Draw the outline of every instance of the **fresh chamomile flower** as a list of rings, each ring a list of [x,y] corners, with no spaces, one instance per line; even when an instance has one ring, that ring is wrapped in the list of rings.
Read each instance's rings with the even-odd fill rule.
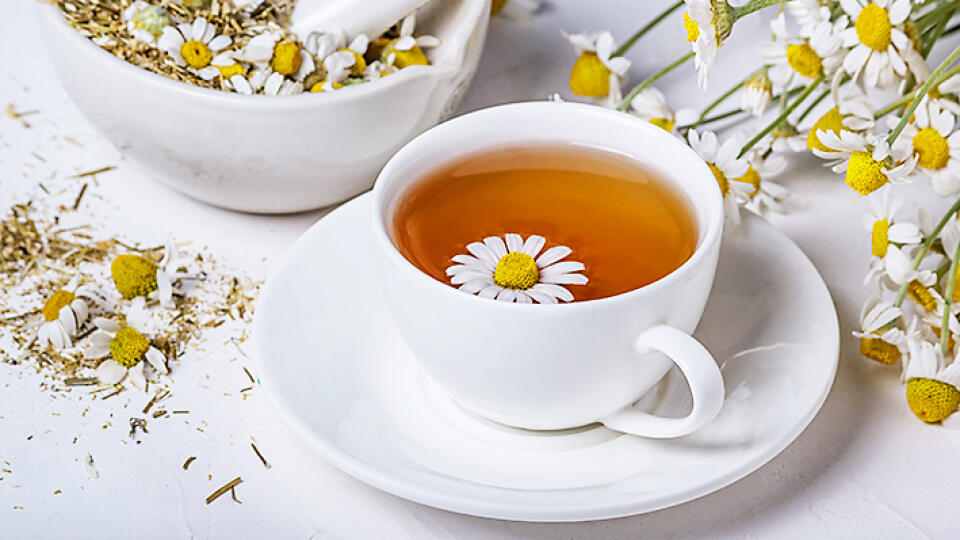
[[[926,97],[930,100],[937,102],[941,109],[950,111],[955,115],[960,116],[960,106],[957,95],[960,90],[960,74],[956,74],[947,78],[931,90]]]
[[[588,278],[579,273],[585,269],[582,263],[562,260],[573,251],[567,246],[554,246],[540,253],[547,241],[541,236],[531,235],[525,241],[520,235],[510,233],[501,238],[497,236],[486,237],[483,241],[469,244],[466,248],[471,254],[455,255],[452,260],[456,263],[445,270],[452,283],[467,293],[507,302],[553,304],[563,301],[569,302],[574,300],[574,295],[567,289],[567,285],[586,285]]]
[[[215,56],[221,61],[226,62],[228,57],[215,54],[232,45],[232,39],[225,35],[218,35],[216,26],[207,22],[206,18],[197,18],[190,24],[185,23],[174,26],[166,26],[157,42],[158,48],[168,53],[178,66],[185,66],[197,73],[208,81],[220,73],[215,66],[214,61]]]
[[[149,297],[158,301],[165,307],[173,307],[173,279],[165,266],[158,267],[155,263],[141,256],[133,254],[122,254],[117,256],[111,264],[111,274],[115,285],[118,291],[124,298],[129,300],[141,296]]]
[[[824,21],[829,21],[831,17],[830,9],[825,6],[823,0],[789,0],[786,4],[786,10],[801,27],[811,26]]]
[[[315,84],[308,90],[312,93],[317,93],[328,92],[336,90],[343,88],[344,85],[338,82],[334,81],[327,80],[323,80]]]
[[[883,263],[877,270],[872,269],[865,279],[864,284],[875,278],[879,278],[879,283],[884,289],[897,290],[904,285],[908,285],[908,292],[919,306],[932,310],[936,309],[938,294],[933,290],[928,288],[936,282],[936,275],[928,270],[914,269],[911,258],[904,252],[909,246],[900,247],[890,244],[883,259]]]
[[[630,61],[621,56],[613,56],[615,45],[613,35],[608,31],[589,33],[563,34],[574,47],[578,55],[570,72],[569,83],[572,92],[577,95],[587,97],[601,98],[620,91],[620,81],[631,65]]]
[[[870,197],[871,212],[864,216],[863,224],[866,229],[871,232],[871,254],[875,257],[883,259],[891,245],[901,246],[919,243],[923,239],[923,234],[918,225],[906,222],[895,222],[895,217],[902,204],[901,200],[892,196],[886,191],[879,196],[875,195]]]
[[[97,317],[93,322],[97,329],[89,338],[89,344],[84,350],[84,357],[92,359],[103,358],[110,355],[100,363],[96,371],[100,384],[111,385],[120,383],[126,376],[135,387],[146,391],[146,380],[144,374],[144,359],[157,373],[167,374],[166,358],[161,351],[151,345],[150,340],[139,330],[132,326],[122,326],[111,320]]]
[[[787,165],[787,160],[782,156],[758,150],[753,150],[747,154],[746,158],[749,165],[747,172],[736,180],[741,183],[749,183],[753,189],[747,195],[750,199],[743,205],[749,210],[757,214],[761,214],[767,209],[780,212],[782,203],[789,194],[789,190],[785,187],[770,180],[783,172]]]
[[[800,131],[796,126],[795,119],[788,118],[779,123],[766,135],[757,143],[757,147],[769,149],[775,153],[793,153],[805,151],[807,148],[807,143],[808,135]]]
[[[846,173],[845,183],[862,195],[867,195],[889,183],[904,183],[912,171],[917,159],[902,148],[892,148],[884,140],[870,139],[862,135],[841,129],[839,136],[830,131],[819,130],[817,134],[820,143],[828,149],[827,152],[814,147],[813,153],[822,158],[830,160],[827,164],[837,174]]]
[[[669,106],[663,93],[658,89],[652,86],[645,89],[633,98],[630,105],[632,112],[639,117],[671,133],[676,133],[678,127],[692,123],[697,120],[697,113],[692,109],[686,108],[675,111]]]
[[[89,314],[89,307],[86,300],[94,299],[100,296],[94,287],[87,285],[79,285],[79,279],[74,277],[65,288],[56,290],[49,296],[41,310],[44,320],[38,330],[37,338],[39,346],[43,348],[49,345],[58,351],[68,347],[72,344],[72,338],[78,335]]]
[[[713,132],[707,131],[701,135],[694,129],[690,129],[687,136],[689,145],[706,163],[716,180],[724,200],[726,217],[734,223],[739,223],[739,206],[749,200],[749,194],[754,190],[751,182],[739,180],[746,175],[749,169],[749,163],[744,159],[738,157],[741,145],[737,138],[730,138],[721,145]]]
[[[382,60],[389,66],[394,66],[400,69],[417,65],[429,65],[429,61],[423,49],[433,48],[440,45],[440,41],[437,37],[430,35],[424,35],[414,36],[416,21],[416,13],[410,13],[400,24],[399,37],[387,43],[382,52]]]
[[[767,73],[767,69],[763,68],[749,77],[743,84],[740,90],[741,102],[741,108],[755,116],[761,116],[766,110],[772,98],[773,92],[773,85],[771,80]]]
[[[874,128],[876,123],[873,108],[866,96],[856,85],[848,84],[839,87],[838,91],[834,93],[836,104],[819,118],[811,128],[807,135],[806,142],[807,149],[812,152],[816,149],[823,151],[830,151],[827,147],[820,142],[817,133],[821,131],[831,132],[838,137],[842,130],[862,133],[870,131]]]
[[[251,38],[243,48],[232,55],[235,60],[255,65],[257,69],[263,70],[269,68],[267,78],[274,73],[302,82],[306,77],[315,71],[316,67],[313,57],[299,42],[286,37],[280,31],[265,27],[262,32]]]
[[[940,347],[926,341],[914,340],[909,343],[909,362],[905,374],[907,379],[906,396],[909,409],[921,420],[928,423],[939,422],[954,414],[960,404],[960,363],[955,359],[945,366]]]
[[[501,14],[510,18],[522,20],[526,20],[532,17],[540,7],[541,0],[493,0],[491,7],[491,15]]]
[[[135,39],[152,45],[156,43],[158,37],[162,35],[164,28],[170,25],[170,18],[168,12],[163,7],[150,4],[142,0],[137,0],[122,12],[122,19],[126,25],[127,30]]]
[[[761,52],[765,63],[769,66],[769,78],[777,88],[788,90],[800,86],[806,86],[814,79],[820,76],[830,77],[841,66],[846,50],[842,48],[841,34],[848,24],[846,17],[841,17],[835,22],[823,21],[803,28],[798,38],[793,36],[787,31],[785,14],[781,13],[770,23],[775,39],[761,46]]]
[[[917,158],[917,166],[913,171],[929,179],[934,190],[940,196],[949,196],[960,192],[960,133],[956,129],[956,118],[953,113],[941,109],[938,102],[924,98],[914,112],[912,120],[906,124],[895,144],[901,146]],[[896,125],[900,119],[896,117],[890,117],[891,126]]]
[[[683,16],[683,24],[686,31],[686,38],[695,54],[695,66],[698,73],[698,85],[701,90],[705,90],[708,84],[709,76],[719,47],[729,36],[734,23],[734,12],[729,3],[724,0],[684,0],[688,11]]]
[[[868,87],[887,87],[902,80],[910,70],[918,80],[926,80],[929,74],[924,61],[916,52],[913,44],[905,32],[904,27],[912,8],[910,0],[840,0],[840,6],[854,23],[843,32],[843,45],[851,50],[843,59],[843,69],[855,82],[862,75],[864,84]]]
[[[906,351],[905,333],[893,325],[903,314],[903,310],[890,302],[881,300],[879,296],[872,296],[864,305],[861,313],[859,331],[854,331],[853,336],[859,339],[859,350],[861,355],[882,364],[893,365],[899,360]]]

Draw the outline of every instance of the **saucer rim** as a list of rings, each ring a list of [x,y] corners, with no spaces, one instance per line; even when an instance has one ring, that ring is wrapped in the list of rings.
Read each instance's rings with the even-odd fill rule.
[[[581,504],[561,506],[532,503],[513,503],[501,505],[467,496],[433,491],[391,477],[368,465],[320,437],[297,415],[279,392],[275,392],[269,378],[262,385],[271,404],[297,435],[330,464],[359,481],[393,495],[434,508],[480,517],[525,522],[578,522],[610,519],[642,514],[682,504],[723,489],[765,466],[780,454],[802,434],[821,410],[833,387],[839,363],[840,327],[833,299],[820,273],[802,250],[783,232],[759,217],[747,214],[743,219],[755,221],[778,237],[780,244],[796,252],[817,278],[816,283],[823,294],[825,305],[830,305],[830,325],[836,330],[823,338],[829,342],[827,349],[832,351],[829,376],[817,402],[784,436],[748,462],[706,482],[699,482],[681,490],[650,496],[650,492],[641,493],[640,499],[623,492],[624,501],[616,503]],[[291,246],[278,262],[264,285],[252,327],[253,362],[260,373],[267,373],[262,359],[269,356],[262,342],[263,328],[272,312],[274,289],[282,286],[276,277],[285,273],[294,263],[294,257],[313,241],[313,237],[330,222],[366,203],[373,204],[371,192],[367,192],[343,204],[310,226]],[[489,489],[531,493],[573,491],[588,492],[618,483],[576,489],[520,490],[483,485]],[[459,478],[444,477],[454,482],[473,483]]]

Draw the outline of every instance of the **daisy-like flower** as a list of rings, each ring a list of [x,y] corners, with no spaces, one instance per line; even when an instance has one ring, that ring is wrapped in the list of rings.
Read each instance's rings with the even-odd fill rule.
[[[845,183],[862,195],[866,195],[884,186],[889,182],[902,183],[908,178],[916,163],[916,158],[902,148],[892,148],[885,141],[877,139],[868,140],[865,136],[841,129],[839,136],[829,131],[819,130],[817,134],[820,143],[828,149],[826,152],[814,147],[813,153],[822,158],[830,160],[827,165],[837,174],[846,173]]]
[[[685,0],[687,11],[683,16],[683,24],[686,31],[686,38],[695,54],[695,64],[698,74],[698,85],[701,90],[705,90],[708,84],[709,76],[719,47],[729,35],[734,23],[734,14],[730,4],[724,0]]]
[[[752,182],[739,180],[749,171],[749,164],[745,159],[737,157],[741,146],[737,138],[730,138],[721,145],[713,132],[707,131],[700,135],[694,128],[688,131],[688,142],[691,147],[705,162],[715,177],[724,200],[727,218],[734,223],[739,223],[739,206],[749,200],[750,194],[753,190]]]
[[[346,47],[329,54],[324,58],[323,63],[326,74],[326,81],[342,83],[349,77],[362,77],[367,67],[364,55],[369,45],[369,40],[366,36],[361,34]]]
[[[168,12],[162,7],[149,4],[142,0],[137,0],[122,12],[122,19],[126,26],[128,31],[133,37],[142,42],[153,45],[162,34],[164,29],[171,24]]]
[[[873,267],[864,280],[865,285],[875,278],[879,278],[879,283],[889,290],[897,290],[904,284],[908,284],[908,292],[917,304],[931,311],[935,311],[939,301],[942,306],[942,299],[935,290],[929,289],[936,281],[936,275],[928,270],[913,270],[912,260],[900,247],[890,244],[882,260],[884,264]]]
[[[773,92],[773,85],[771,80],[767,73],[767,69],[764,68],[750,76],[744,83],[740,91],[741,99],[741,108],[755,116],[759,117],[765,112],[772,98]]]
[[[909,409],[921,420],[928,423],[934,423],[942,421],[955,413],[960,405],[960,363],[955,360],[945,365],[940,348],[932,343],[913,339],[909,344],[909,361],[906,371],[907,384],[906,389],[906,396]]]
[[[742,183],[749,183],[753,189],[748,193],[749,201],[745,203],[745,207],[757,214],[762,214],[764,210],[769,209],[775,211],[780,211],[782,202],[789,195],[789,191],[781,185],[770,180],[784,171],[787,165],[787,161],[783,156],[775,155],[766,155],[768,152],[756,150],[748,153],[747,160],[749,166],[747,172],[736,180]]]
[[[887,87],[903,79],[910,70],[918,80],[925,80],[929,75],[928,69],[904,30],[904,24],[908,18],[912,8],[910,0],[840,0],[840,6],[855,24],[843,31],[843,45],[851,49],[843,61],[843,70],[856,81],[863,75],[863,82],[868,87]]]
[[[903,309],[894,306],[891,302],[883,301],[878,296],[872,296],[864,305],[860,318],[860,330],[853,332],[854,337],[859,338],[859,350],[861,355],[882,364],[893,365],[899,360],[905,352],[906,344],[904,340],[905,333],[893,325],[903,314]]]
[[[871,254],[879,260],[883,259],[891,245],[901,246],[919,243],[923,237],[923,233],[918,225],[904,222],[895,222],[895,217],[902,204],[899,198],[891,198],[889,192],[885,192],[880,196],[874,196],[870,197],[871,212],[864,216],[863,224],[866,229],[871,232]]]
[[[807,149],[813,152],[817,149],[823,151],[831,150],[821,143],[817,135],[818,131],[826,131],[838,136],[842,130],[860,133],[871,131],[875,126],[874,109],[861,89],[853,84],[847,84],[839,87],[835,94],[835,106],[829,110],[817,120],[808,133],[806,143]]]
[[[914,172],[928,178],[936,193],[941,196],[949,196],[960,192],[960,133],[956,129],[956,119],[953,113],[941,109],[938,102],[924,98],[916,109],[912,121],[907,123],[894,145],[901,146],[904,150],[913,154],[918,161]],[[890,126],[894,126],[901,120],[896,117],[890,117]]]
[[[792,118],[787,118],[779,124],[757,144],[758,147],[768,149],[776,153],[793,153],[805,151],[807,147],[808,134],[800,132]]]
[[[698,115],[694,109],[686,108],[675,111],[669,106],[663,93],[658,89],[651,86],[639,93],[631,102],[631,111],[639,117],[671,133],[676,133],[676,128],[694,122]]]
[[[501,14],[510,18],[521,20],[526,20],[532,17],[540,7],[541,0],[493,0],[491,7],[491,14]]]
[[[849,25],[845,17],[841,17],[835,22],[824,21],[802,28],[799,37],[794,37],[787,31],[785,14],[781,13],[770,23],[774,34],[774,40],[761,46],[761,52],[765,63],[771,66],[769,70],[769,78],[777,88],[788,90],[800,86],[806,86],[814,79],[822,75],[829,78],[841,65],[846,51],[842,46],[841,32]]]
[[[97,290],[88,285],[78,285],[78,278],[73,278],[67,286],[54,292],[46,301],[41,311],[45,321],[39,326],[37,337],[40,348],[51,346],[58,351],[64,349],[72,345],[72,338],[78,335],[81,328],[88,318],[89,308],[86,300],[98,297]]]
[[[960,74],[956,74],[949,77],[943,81],[928,93],[927,99],[936,102],[941,109],[949,111],[956,115],[960,116],[960,106],[957,95],[960,91]]]
[[[519,235],[510,233],[501,238],[496,236],[487,237],[481,242],[473,242],[466,247],[470,254],[455,255],[452,260],[457,263],[446,270],[452,284],[467,293],[507,302],[524,303],[556,304],[560,301],[572,302],[575,296],[567,289],[566,285],[585,285],[588,281],[587,277],[579,273],[585,269],[582,263],[564,260],[573,250],[565,246],[553,246],[540,254],[547,242],[542,236],[532,235],[525,240]]]
[[[169,266],[168,261],[161,261],[161,267],[142,256],[131,254],[123,254],[116,257],[111,264],[111,274],[115,285],[119,293],[127,300],[142,296],[157,300],[165,307],[173,307],[173,278],[168,270]]]
[[[791,0],[786,3],[786,10],[796,21],[802,27],[811,26],[821,22],[830,20],[830,10],[825,8],[821,0]]]
[[[89,337],[89,345],[84,351],[85,357],[95,359],[110,356],[100,363],[96,371],[98,380],[102,384],[111,385],[120,383],[126,376],[135,387],[145,391],[147,386],[144,371],[144,361],[148,362],[157,373],[167,374],[166,357],[159,350],[152,346],[148,338],[139,330],[131,326],[122,327],[112,320],[97,317],[93,322],[98,329]]]
[[[269,70],[265,77],[264,81],[274,73],[301,82],[309,75],[315,71],[316,67],[313,57],[300,43],[284,36],[282,32],[268,27],[263,27],[261,32],[249,40],[245,46],[231,56],[236,60],[254,65],[259,71]],[[250,83],[254,89],[258,89],[256,84]]]
[[[423,35],[415,36],[416,17],[415,13],[410,13],[401,23],[398,38],[390,41],[384,48],[382,54],[382,60],[389,66],[394,66],[400,69],[417,65],[429,65],[429,61],[423,50],[440,46],[440,41],[437,37],[430,35]]]
[[[185,66],[206,80],[210,80],[221,73],[216,66],[234,64],[229,55],[219,55],[215,54],[232,45],[232,39],[225,35],[218,35],[216,26],[207,22],[205,18],[197,18],[190,24],[185,23],[175,26],[168,26],[164,28],[157,42],[158,48],[167,52],[178,66]]]
[[[573,93],[579,96],[601,98],[620,92],[621,79],[626,73],[630,66],[630,61],[621,56],[612,56],[615,49],[615,44],[613,36],[608,30],[590,33],[569,34],[563,33],[579,55],[572,68],[569,79],[569,85]]]

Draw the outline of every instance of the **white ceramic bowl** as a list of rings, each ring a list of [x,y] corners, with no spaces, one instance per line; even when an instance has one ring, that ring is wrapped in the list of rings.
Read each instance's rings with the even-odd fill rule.
[[[235,210],[262,213],[285,213],[313,209],[339,202],[370,188],[383,165],[403,144],[453,113],[475,72],[483,48],[489,16],[489,0],[446,0],[430,3],[418,13],[418,31],[438,36],[442,44],[431,52],[433,65],[410,67],[379,80],[328,93],[291,96],[247,96],[195,87],[167,79],[124,62],[98,47],[67,25],[56,6],[37,3],[46,47],[61,80],[75,104],[101,133],[152,177],[189,196],[211,204]]]

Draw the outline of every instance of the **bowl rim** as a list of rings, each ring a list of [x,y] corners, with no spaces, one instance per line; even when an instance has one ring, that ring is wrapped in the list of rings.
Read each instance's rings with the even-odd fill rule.
[[[178,98],[209,100],[248,107],[252,104],[277,109],[301,108],[305,105],[316,105],[364,97],[377,92],[388,90],[406,83],[431,77],[449,77],[458,73],[467,60],[468,48],[471,37],[480,25],[486,24],[484,17],[489,17],[489,0],[462,0],[468,4],[463,8],[466,14],[462,21],[458,21],[452,33],[456,38],[447,42],[454,51],[451,62],[424,66],[412,66],[377,80],[349,86],[333,92],[325,92],[323,98],[308,92],[287,96],[247,95],[215,89],[200,87],[174,80],[139,67],[117,57],[93,43],[68,24],[60,9],[52,3],[36,2],[42,24],[67,42],[74,49],[110,69],[128,74],[132,78],[150,85],[160,91],[166,91],[176,94]]]

